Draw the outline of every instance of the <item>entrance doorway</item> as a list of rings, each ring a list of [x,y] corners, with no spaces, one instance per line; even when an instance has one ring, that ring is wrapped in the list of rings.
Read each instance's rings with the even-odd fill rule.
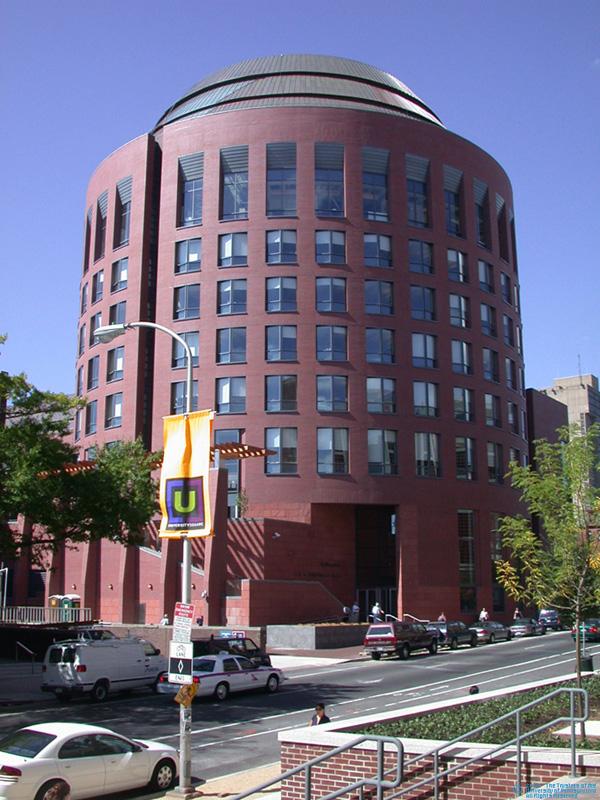
[[[369,621],[369,615],[375,602],[379,602],[384,611],[395,616],[397,612],[397,592],[398,578],[396,538],[396,510],[394,506],[357,506],[355,516],[356,556],[356,579],[357,595],[360,608],[360,621]]]

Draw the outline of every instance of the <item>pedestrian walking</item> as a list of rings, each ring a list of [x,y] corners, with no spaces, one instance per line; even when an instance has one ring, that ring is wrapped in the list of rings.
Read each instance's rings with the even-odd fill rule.
[[[354,623],[358,623],[360,615],[360,606],[356,600],[351,607],[351,615],[350,620]]]
[[[374,622],[380,622],[384,621],[384,612],[378,600],[373,606],[371,612],[372,617]]]
[[[161,619],[159,623],[160,626],[168,626],[169,624],[169,618],[167,614],[165,613]]]
[[[329,723],[330,719],[325,713],[325,707],[323,703],[317,703],[315,707],[315,713],[312,717],[309,726],[314,726]]]
[[[488,612],[485,607],[482,607],[482,608],[479,615],[479,622],[486,622],[489,620],[489,616]]]

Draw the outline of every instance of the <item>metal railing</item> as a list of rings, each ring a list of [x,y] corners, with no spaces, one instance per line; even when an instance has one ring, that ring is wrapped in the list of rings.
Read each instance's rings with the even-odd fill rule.
[[[0,608],[0,622],[11,624],[47,624],[88,622],[92,620],[92,612],[90,608],[73,608],[30,606],[6,606]]]
[[[312,794],[312,768],[343,752],[353,748],[366,741],[376,742],[377,774],[370,778],[364,778],[319,798],[319,800],[331,800],[349,792],[359,791],[362,799],[364,786],[375,786],[377,800],[383,800],[383,794],[384,790],[396,788],[402,783],[403,774],[404,749],[401,741],[395,737],[364,735],[285,772],[279,776],[251,789],[236,795],[230,800],[240,800],[254,794],[262,791],[299,773],[304,771],[304,800],[311,800]],[[397,752],[396,764],[392,770],[385,770],[384,763],[384,747],[386,743],[392,745]],[[391,780],[386,780],[384,775],[395,775]]]
[[[26,652],[31,659],[32,670],[32,674],[34,673],[35,669],[34,665],[36,653],[19,641],[15,641],[15,661],[19,661],[19,648]]]
[[[516,766],[517,776],[515,790],[517,796],[521,794],[521,774],[522,744],[523,740],[562,722],[569,722],[571,726],[571,777],[576,777],[576,723],[585,722],[588,718],[588,692],[584,689],[561,687],[538,699],[524,705],[468,732],[424,753],[413,756],[403,763],[403,772],[408,767],[431,757],[433,761],[433,774],[388,796],[387,800],[401,797],[428,784],[434,783],[434,800],[439,800],[440,780],[458,771],[514,745],[516,752]],[[462,761],[454,766],[440,770],[440,755],[442,751],[459,743],[464,743],[467,739],[513,717],[515,718],[515,737],[499,745],[494,746],[478,756]],[[570,696],[570,715],[558,717],[529,731],[522,732],[522,713],[537,706],[551,698],[564,693]],[[582,696],[584,709],[583,716],[575,716],[575,698],[578,694]]]

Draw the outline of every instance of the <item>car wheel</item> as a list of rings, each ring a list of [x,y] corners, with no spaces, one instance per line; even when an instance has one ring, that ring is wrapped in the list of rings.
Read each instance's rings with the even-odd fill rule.
[[[159,762],[154,769],[150,783],[150,786],[153,791],[164,791],[170,789],[175,780],[176,774],[175,764],[170,759],[164,759]]]
[[[46,798],[51,798],[60,795],[59,789],[67,790],[68,793],[69,788],[65,782],[58,780],[52,780],[43,785],[39,790],[35,796],[35,800],[46,800]]]
[[[475,635],[471,637],[470,643],[470,647],[476,647],[478,642],[477,637],[476,635]]]
[[[409,658],[410,654],[410,650],[409,646],[406,642],[402,647],[400,651],[399,655],[402,660],[405,660]]]
[[[450,643],[450,647],[452,650],[456,650],[458,647],[458,640],[455,638],[453,638]]]
[[[511,641],[512,637],[512,635],[511,631],[508,631],[507,636],[507,641]]]
[[[489,644],[494,644],[495,642],[495,636],[494,634],[490,634],[489,640]]]
[[[269,676],[269,677],[266,683],[265,690],[269,693],[273,693],[277,691],[279,687],[279,679],[277,675],[273,674]]]
[[[91,698],[96,702],[102,702],[106,700],[108,695],[109,687],[108,683],[105,681],[98,681],[94,686],[91,692]]]
[[[381,656],[381,654],[377,652],[373,652],[372,654],[371,652],[371,659],[376,661],[380,660]]]
[[[438,643],[437,639],[433,639],[428,649],[431,655],[435,655],[437,653],[438,649]]]
[[[227,683],[221,682],[216,687],[214,691],[214,696],[218,701],[222,701],[226,700],[229,694],[229,687]]]

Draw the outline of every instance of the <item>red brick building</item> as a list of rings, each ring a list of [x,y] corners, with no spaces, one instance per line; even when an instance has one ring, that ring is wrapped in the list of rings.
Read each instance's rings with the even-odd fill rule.
[[[472,618],[483,605],[501,617],[510,611],[493,579],[496,518],[517,511],[517,497],[503,478],[509,461],[527,454],[522,343],[512,194],[509,179],[496,161],[477,146],[446,129],[432,110],[396,78],[366,64],[335,57],[279,56],[242,62],[204,79],[171,106],[152,131],[124,145],[98,165],[87,190],[76,386],[91,402],[77,420],[75,438],[87,458],[97,445],[141,435],[152,449],[162,446],[162,416],[184,410],[184,358],[168,337],[134,330],[106,345],[94,344],[94,328],[111,322],[152,320],[184,334],[196,355],[194,406],[216,408],[216,439],[268,446],[275,455],[228,464],[227,506],[232,517],[212,558],[225,570],[210,599],[216,620],[255,624],[325,618],[358,597],[363,615],[376,599],[391,613]],[[52,579],[55,590],[78,591],[99,617],[154,622],[177,596],[178,545],[150,546],[130,553],[108,544],[67,552]],[[202,545],[194,553],[196,602],[209,592]]]

